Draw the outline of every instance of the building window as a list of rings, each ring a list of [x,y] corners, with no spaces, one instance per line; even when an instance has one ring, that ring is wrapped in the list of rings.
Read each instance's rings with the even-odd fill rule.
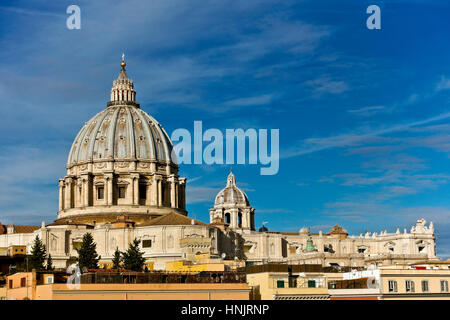
[[[143,184],[140,184],[139,187],[139,198],[142,199],[146,199],[147,197],[146,190],[147,192],[147,186]]]
[[[13,287],[13,280],[9,280],[9,288],[12,289]]]
[[[414,281],[410,280],[406,280],[405,282],[406,290],[407,293],[414,293],[415,291],[414,285]]]
[[[422,292],[428,292],[429,290],[429,284],[427,280],[423,280],[421,283],[422,287]]]
[[[21,278],[20,282],[20,286],[22,287],[26,287],[26,278]]]
[[[238,227],[241,228],[242,226],[242,215],[240,212],[238,215]]]
[[[104,199],[104,187],[97,187],[97,199],[99,200]]]
[[[124,187],[119,187],[119,192],[118,197],[121,198],[125,198],[126,194],[126,188]]]
[[[225,223],[230,224],[231,222],[230,213],[226,212],[228,213],[225,213]]]
[[[334,253],[333,247],[332,244],[325,244],[324,247],[324,252]]]
[[[358,248],[358,253],[365,253],[366,249],[367,248]]]
[[[441,280],[440,282],[441,288],[441,292],[448,292],[448,281],[446,280]]]
[[[285,287],[285,283],[284,280],[277,280],[277,288],[283,288]]]
[[[315,288],[316,286],[316,281],[314,280],[308,280],[308,288]]]
[[[143,240],[142,244],[143,246],[143,248],[148,248],[152,246],[152,240]]]
[[[397,281],[393,280],[389,280],[388,282],[389,292],[397,292]]]

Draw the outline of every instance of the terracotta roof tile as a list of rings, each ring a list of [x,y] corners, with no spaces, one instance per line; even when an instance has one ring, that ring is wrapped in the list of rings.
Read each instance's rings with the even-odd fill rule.
[[[31,233],[41,228],[40,226],[34,226],[18,225],[14,225],[14,233]],[[5,225],[0,224],[0,235],[3,234],[7,234],[7,226]]]
[[[192,225],[192,221],[194,221],[194,225],[201,225],[205,226],[208,225],[202,222],[185,216],[177,213],[172,212],[172,213],[167,214],[160,217],[155,218],[145,223],[138,225],[141,226],[164,225]]]
[[[31,233],[41,228],[40,226],[32,226],[18,225],[14,225],[14,233]]]

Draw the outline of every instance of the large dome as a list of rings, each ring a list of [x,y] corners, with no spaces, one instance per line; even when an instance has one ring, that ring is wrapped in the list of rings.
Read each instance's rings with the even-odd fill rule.
[[[140,109],[135,100],[136,93],[134,89],[133,81],[128,78],[123,65],[119,78],[115,80],[111,92],[111,101],[107,104],[107,108],[96,115],[83,126],[73,142],[68,159],[67,168],[77,164],[92,162],[96,160],[114,159],[127,160],[149,160],[170,161],[173,146],[167,134],[160,124],[152,117]]]
[[[89,162],[102,159],[151,160],[170,161],[173,146],[166,132],[155,119],[140,109],[134,106],[126,105],[118,106],[112,105],[100,112],[85,124],[78,134],[74,141],[69,154],[67,166],[70,167],[77,164]]]
[[[237,187],[235,177],[231,171],[227,179],[227,186],[218,193],[215,199],[215,206],[237,205],[241,205],[246,207],[250,205],[247,195],[241,189]]]
[[[116,220],[118,216],[125,216],[138,224],[147,222],[154,217],[172,213],[187,214],[185,207],[185,178],[178,177],[178,166],[171,158],[173,147],[169,137],[160,124],[152,117],[140,109],[140,105],[136,101],[136,94],[132,80],[128,78],[125,69],[126,63],[122,60],[119,77],[114,81],[107,107],[85,123],[73,142],[66,165],[67,172],[64,178],[59,180],[59,200],[58,223],[85,223],[89,224],[108,223]]]

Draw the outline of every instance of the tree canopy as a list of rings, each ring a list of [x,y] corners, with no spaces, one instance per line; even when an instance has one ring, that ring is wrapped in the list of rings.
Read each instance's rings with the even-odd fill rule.
[[[132,243],[131,242],[128,249],[126,252],[122,253],[123,258],[124,268],[128,270],[138,271],[142,271],[145,262],[145,258],[142,257],[144,253],[140,251],[139,246],[139,245],[141,241],[137,239],[134,239]]]
[[[77,259],[80,270],[89,269],[98,269],[98,262],[101,257],[97,255],[96,248],[96,244],[93,240],[93,236],[89,233],[85,233],[83,237],[81,247],[76,250],[78,254],[78,259]]]
[[[36,236],[32,247],[31,249],[31,253],[30,262],[32,269],[41,270],[45,269],[44,264],[46,256],[46,248],[39,237],[40,236]]]

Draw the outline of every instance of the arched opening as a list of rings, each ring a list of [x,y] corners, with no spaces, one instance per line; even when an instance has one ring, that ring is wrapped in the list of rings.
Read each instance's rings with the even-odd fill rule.
[[[242,213],[238,213],[238,227],[241,228],[242,228]]]
[[[426,243],[423,241],[421,240],[416,242],[418,253],[427,253],[426,248]]]
[[[229,224],[231,223],[231,219],[230,214],[228,211],[226,214],[225,212],[225,223]]]

